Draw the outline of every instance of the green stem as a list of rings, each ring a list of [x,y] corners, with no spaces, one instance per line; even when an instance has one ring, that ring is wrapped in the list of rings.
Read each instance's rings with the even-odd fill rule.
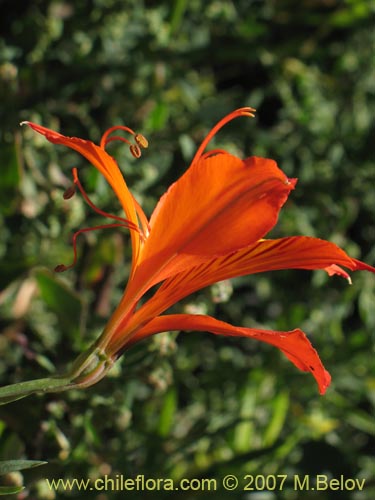
[[[60,392],[74,388],[80,389],[88,387],[96,383],[103,378],[113,365],[114,360],[108,357],[101,348],[94,344],[89,350],[81,354],[75,361],[71,369],[65,374],[13,384],[0,388],[0,405],[9,403],[33,394],[42,394],[52,392]]]

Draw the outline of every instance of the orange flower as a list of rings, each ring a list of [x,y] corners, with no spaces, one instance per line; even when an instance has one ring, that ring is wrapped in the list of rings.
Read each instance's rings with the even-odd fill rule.
[[[153,334],[170,330],[203,330],[219,335],[249,337],[277,346],[300,370],[310,371],[317,381],[320,393],[324,393],[330,382],[330,376],[305,334],[299,329],[283,332],[233,326],[208,316],[182,314],[164,315],[163,313],[175,303],[195,291],[219,281],[249,274],[278,269],[325,269],[329,275],[338,274],[350,280],[349,275],[342,268],[375,272],[375,268],[350,257],[333,243],[312,237],[298,236],[275,239],[263,239],[277,222],[279,211],[296,185],[296,179],[288,179],[273,160],[255,157],[242,160],[222,150],[204,151],[208,143],[221,127],[233,119],[242,116],[253,116],[253,108],[241,108],[228,115],[213,128],[201,145],[187,171],[160,199],[149,221],[129,190],[117,163],[104,149],[111,140],[127,141],[135,158],[141,155],[141,148],[148,145],[145,138],[126,127],[113,127],[105,133],[99,145],[86,140],[65,136],[31,122],[24,122],[55,144],[63,144],[81,153],[106,178],[122,205],[126,218],[112,216],[94,207],[79,182],[76,169],[73,170],[74,180],[89,204],[97,211],[116,220],[111,226],[124,226],[130,229],[132,246],[132,264],[129,279],[121,301],[95,345],[96,358],[105,359],[105,364],[87,365],[76,380],[81,386],[90,385],[100,379],[109,367],[124,351],[137,342]],[[122,137],[109,135],[118,130],[124,130],[134,136],[135,143],[131,143]],[[140,300],[156,284],[161,284],[151,297],[140,306]],[[67,266],[58,266],[57,271],[66,270]]]

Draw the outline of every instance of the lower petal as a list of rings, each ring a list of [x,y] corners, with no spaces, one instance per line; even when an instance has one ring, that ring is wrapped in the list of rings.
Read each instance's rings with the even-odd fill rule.
[[[318,385],[320,394],[324,394],[331,381],[330,375],[325,369],[320,359],[318,354],[304,333],[299,328],[288,332],[274,331],[252,328],[237,327],[208,316],[196,315],[177,314],[157,317],[152,320],[138,331],[128,342],[124,348],[127,348],[139,341],[154,334],[166,331],[173,330],[207,331],[216,335],[233,336],[252,338],[272,345],[280,349],[289,360],[298,368],[303,371],[310,372],[314,377]]]

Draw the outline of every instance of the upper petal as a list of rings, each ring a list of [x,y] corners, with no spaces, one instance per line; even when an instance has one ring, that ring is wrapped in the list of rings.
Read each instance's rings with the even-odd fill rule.
[[[42,135],[44,135],[49,142],[56,144],[64,145],[78,152],[88,160],[93,166],[97,168],[106,179],[116,194],[129,220],[138,225],[137,217],[133,199],[128,189],[125,181],[116,161],[104,149],[90,141],[74,137],[67,137],[57,132],[32,122],[23,122]]]
[[[155,318],[145,326],[139,330],[137,334],[130,339],[126,347],[130,346],[146,337],[160,332],[172,330],[192,330],[207,331],[217,335],[246,337],[256,339],[275,346],[280,349],[293,364],[302,371],[309,371],[314,377],[318,385],[320,394],[324,394],[331,381],[331,377],[324,367],[317,352],[313,347],[304,333],[299,329],[287,332],[274,331],[252,328],[237,327],[208,316],[179,314],[180,315],[173,315],[163,316]]]
[[[277,166],[273,160],[251,157],[244,161],[229,154],[219,154],[197,162],[175,183],[171,186],[159,202],[150,220],[151,233],[143,251],[143,259],[155,252],[155,248],[161,251],[168,248],[169,252],[218,256],[244,247],[264,236],[275,224],[280,209],[294,185]]]
[[[289,180],[273,160],[251,157],[244,161],[229,154],[219,154],[199,161],[192,165],[178,181],[172,185],[159,202],[150,220],[150,234],[141,252],[138,270],[134,278],[140,284],[148,281],[150,286],[174,274],[203,261],[235,251],[250,245],[264,236],[276,223],[280,209],[295,184],[295,180]]]

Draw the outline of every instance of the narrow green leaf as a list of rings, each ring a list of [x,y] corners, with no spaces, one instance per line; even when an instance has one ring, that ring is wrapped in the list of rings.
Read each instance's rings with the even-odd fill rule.
[[[8,473],[36,467],[43,465],[47,463],[46,461],[24,460],[9,460],[5,461],[0,461],[0,475],[8,474]]]
[[[170,37],[174,35],[178,30],[180,27],[187,5],[187,1],[185,0],[175,0],[174,4],[171,11],[169,30],[169,35]]]
[[[176,412],[177,406],[177,397],[175,389],[170,389],[167,393],[164,400],[163,406],[161,410],[159,421],[158,431],[160,436],[164,437],[168,435],[173,424],[174,418]]]
[[[0,486],[0,496],[10,495],[19,493],[20,492],[26,488],[23,486]]]
[[[6,386],[0,388],[0,405],[12,402],[35,393],[40,393],[65,390],[69,385],[71,381],[70,378],[56,377],[52,378],[45,378],[22,382]]]
[[[281,432],[286,419],[289,406],[289,393],[286,391],[282,391],[276,396],[272,406],[273,406],[273,415],[265,431],[264,438],[264,445],[267,446],[272,445],[278,438]]]

